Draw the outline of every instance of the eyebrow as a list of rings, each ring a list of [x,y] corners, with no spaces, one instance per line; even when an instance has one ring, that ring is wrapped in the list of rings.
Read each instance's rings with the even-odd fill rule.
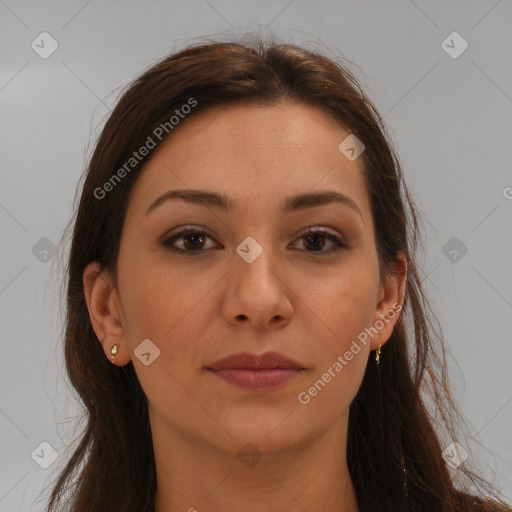
[[[158,197],[150,206],[147,210],[144,215],[145,216],[162,204],[170,200],[181,200],[198,205],[217,209],[224,212],[231,213],[236,202],[232,199],[223,194],[205,190],[193,189],[180,189],[178,190],[171,190]],[[332,203],[339,203],[351,209],[359,215],[364,222],[361,211],[353,199],[339,192],[330,190],[323,191],[303,193],[286,198],[282,207],[284,212],[300,211],[305,209]]]

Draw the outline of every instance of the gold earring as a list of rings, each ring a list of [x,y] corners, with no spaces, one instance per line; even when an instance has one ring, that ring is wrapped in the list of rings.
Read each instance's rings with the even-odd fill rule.
[[[114,344],[111,349],[111,358],[113,362],[114,357],[117,353],[118,349],[118,344]]]
[[[380,364],[380,357],[381,351],[381,347],[380,345],[376,352],[375,359],[377,365]]]

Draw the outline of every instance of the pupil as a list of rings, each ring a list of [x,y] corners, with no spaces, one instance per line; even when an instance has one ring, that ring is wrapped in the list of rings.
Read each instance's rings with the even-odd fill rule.
[[[201,235],[199,234],[191,234],[193,235],[189,235],[185,238],[185,242],[184,244],[185,246],[189,245],[193,246],[190,248],[194,249],[198,249],[197,248],[200,244],[204,242]],[[195,239],[195,243],[193,240],[191,244],[187,244],[187,240],[188,241]]]
[[[311,241],[316,239],[318,241],[321,237],[322,241],[325,237],[322,235],[314,234],[316,235],[310,235],[306,236],[307,242],[309,245],[311,242]],[[323,247],[323,243],[320,244],[320,245],[313,243],[311,244],[314,246],[316,245],[317,250],[319,247],[320,249]]]

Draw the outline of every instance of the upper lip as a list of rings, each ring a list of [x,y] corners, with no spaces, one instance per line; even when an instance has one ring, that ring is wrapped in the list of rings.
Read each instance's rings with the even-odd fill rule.
[[[295,361],[283,355],[276,352],[271,351],[259,355],[248,353],[240,353],[234,354],[222,359],[207,367],[207,368],[212,370],[231,369],[273,369],[277,368],[286,369],[305,369],[304,367]]]

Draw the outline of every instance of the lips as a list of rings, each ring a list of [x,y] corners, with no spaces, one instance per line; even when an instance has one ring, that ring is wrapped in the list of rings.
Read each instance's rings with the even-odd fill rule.
[[[258,355],[247,353],[239,353],[220,360],[206,369],[224,381],[247,390],[258,391],[264,391],[282,387],[296,378],[306,369],[303,366],[293,360],[275,352],[268,352],[258,356]]]
[[[249,353],[240,353],[229,356],[216,362],[207,368],[212,370],[235,369],[247,369],[251,370],[272,369],[293,369],[300,370],[305,369],[303,366],[293,360],[282,355],[276,352],[267,352],[261,355],[257,355]]]

